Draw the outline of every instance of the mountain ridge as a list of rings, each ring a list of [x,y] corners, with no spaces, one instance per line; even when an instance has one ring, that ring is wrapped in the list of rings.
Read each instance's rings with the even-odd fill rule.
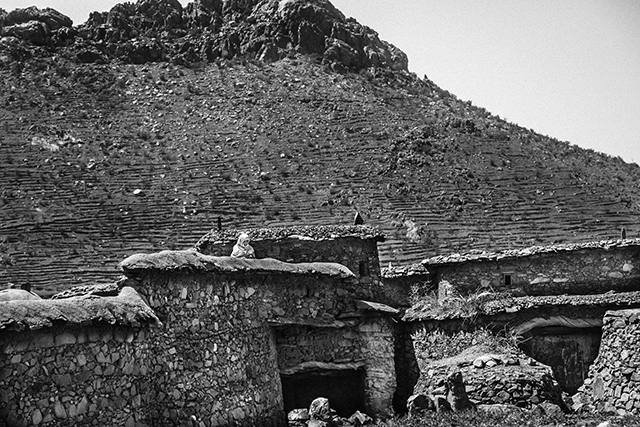
[[[157,42],[170,44],[158,58],[135,64],[128,50],[99,44],[87,34],[105,24],[88,23],[69,41],[52,29],[42,45],[15,37],[0,38],[0,181],[4,183],[0,200],[0,287],[31,282],[41,294],[77,285],[114,280],[118,263],[132,253],[191,247],[222,218],[224,228],[308,224],[349,224],[356,210],[388,236],[380,246],[382,264],[408,264],[437,254],[617,238],[624,227],[629,237],[637,237],[640,212],[638,204],[640,169],[617,158],[567,144],[507,122],[390,62],[385,66],[351,62],[305,51],[293,42],[269,61],[257,49],[236,57],[181,57],[181,43],[171,38],[166,26],[149,27]],[[252,15],[257,2],[211,2],[206,4],[228,6],[226,17]],[[92,63],[79,53],[96,48],[98,53]],[[293,1],[286,4],[324,4],[329,2]],[[192,41],[199,29],[181,36]]]

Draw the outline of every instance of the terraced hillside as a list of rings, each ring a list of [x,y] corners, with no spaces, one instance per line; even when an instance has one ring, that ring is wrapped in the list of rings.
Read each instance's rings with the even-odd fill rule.
[[[183,65],[175,61],[129,64],[117,59],[86,64],[60,48],[42,47],[0,38],[0,287],[30,282],[43,294],[81,284],[108,281],[118,276],[116,264],[131,253],[190,247],[222,218],[223,227],[250,227],[270,225],[350,223],[356,210],[388,235],[380,247],[383,264],[407,264],[441,253],[472,250],[495,250],[539,244],[616,238],[624,226],[629,237],[637,237],[640,226],[640,168],[636,165],[543,136],[517,126],[457,98],[430,81],[391,67],[340,68],[298,50],[270,63],[249,55]],[[30,54],[15,59],[16,45]]]

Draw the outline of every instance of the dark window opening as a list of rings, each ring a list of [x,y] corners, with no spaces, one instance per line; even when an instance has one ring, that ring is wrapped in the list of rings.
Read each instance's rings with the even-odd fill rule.
[[[359,273],[360,277],[364,277],[369,275],[369,271],[367,262],[363,261],[362,260],[359,264]]]
[[[510,287],[512,284],[512,275],[510,274],[504,274],[504,283],[505,287]]]
[[[281,377],[283,392],[284,407],[287,413],[293,409],[308,408],[313,400],[319,397],[326,397],[329,401],[330,407],[336,411],[339,416],[348,417],[357,411],[365,411],[364,374],[364,369],[351,370],[336,370],[318,371],[285,376]]]

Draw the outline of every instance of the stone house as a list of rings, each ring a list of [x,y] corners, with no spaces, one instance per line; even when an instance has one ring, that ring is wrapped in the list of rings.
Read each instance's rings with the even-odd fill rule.
[[[162,366],[163,380],[153,385],[156,391],[149,414],[155,425],[161,425],[168,410],[169,419],[195,417],[208,425],[263,425],[268,421],[274,425],[286,425],[285,415],[288,410],[306,406],[322,393],[341,415],[348,416],[357,409],[379,416],[389,415],[395,386],[393,323],[384,306],[365,301],[371,294],[348,268],[336,263],[289,263],[273,259],[251,259],[210,256],[191,250],[132,256],[121,264],[126,275],[158,315],[164,326],[153,345],[157,365]],[[182,399],[163,395],[164,390],[179,390]]]
[[[57,300],[29,300],[0,302],[0,425],[9,427],[47,425],[142,425],[145,419],[142,413],[151,396],[146,393],[156,374],[149,336],[160,324],[154,313],[131,287],[124,287],[117,295],[75,297]]]
[[[230,255],[240,233],[245,232],[249,235],[257,258],[272,258],[288,262],[334,262],[346,266],[362,282],[380,279],[380,267],[377,243],[385,240],[383,234],[374,227],[361,225],[351,226],[299,226],[260,228],[237,230],[212,230],[200,239],[195,246],[196,250],[206,255],[221,256]]]
[[[286,411],[307,406],[316,397],[325,396],[342,417],[359,410],[378,417],[390,416],[396,385],[394,354],[398,311],[375,299],[381,293],[375,248],[376,234],[362,238],[344,235],[329,239],[347,239],[350,249],[323,250],[343,257],[353,253],[358,267],[365,262],[367,276],[355,274],[344,265],[332,262],[286,262],[271,258],[248,259],[206,255],[194,250],[135,255],[120,263],[125,276],[118,292],[109,296],[84,295],[55,300],[2,302],[0,314],[0,420],[10,426],[107,424],[133,426],[159,426],[286,425]],[[25,404],[23,396],[35,396]]]
[[[573,244],[560,244],[497,252],[483,252],[475,251],[464,254],[443,255],[425,259],[422,264],[434,275],[436,284],[440,287],[446,282],[463,295],[487,291],[534,295],[587,294],[607,292],[611,290],[622,291],[631,291],[640,290],[640,239],[627,239],[625,240],[611,240]]]

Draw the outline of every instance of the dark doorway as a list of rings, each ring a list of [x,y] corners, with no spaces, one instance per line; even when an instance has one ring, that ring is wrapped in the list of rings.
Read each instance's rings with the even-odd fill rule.
[[[522,350],[529,356],[538,361],[551,367],[556,379],[564,391],[573,395],[583,383],[588,373],[588,369],[597,356],[601,341],[602,331],[600,327],[588,328],[574,328],[557,326],[536,328],[525,335],[526,340],[521,346]]]
[[[285,409],[287,413],[293,409],[308,408],[313,400],[319,397],[326,397],[329,401],[330,407],[336,411],[340,417],[348,417],[358,410],[365,411],[364,404],[364,369],[348,370],[331,370],[300,373],[293,375],[281,376]]]

